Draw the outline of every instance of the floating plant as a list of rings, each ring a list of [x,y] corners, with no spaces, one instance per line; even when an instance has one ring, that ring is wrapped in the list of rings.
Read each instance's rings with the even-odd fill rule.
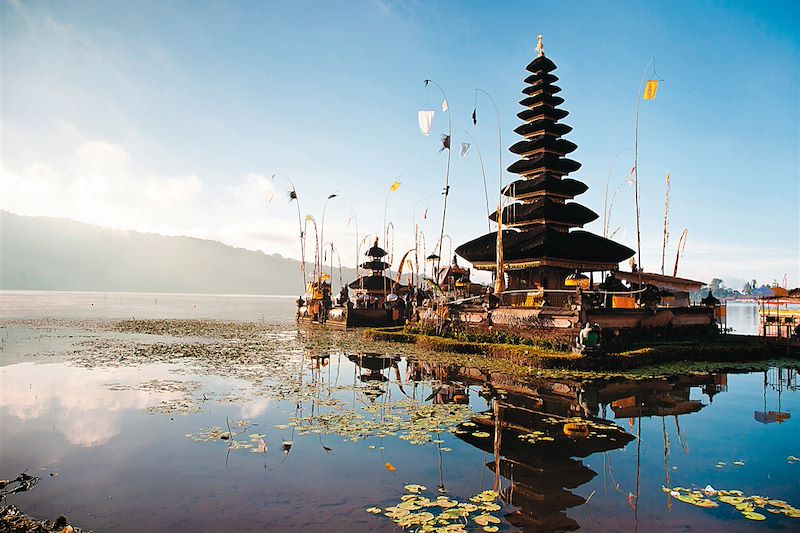
[[[715,490],[710,485],[703,489],[691,489],[680,487],[667,488],[663,486],[661,490],[679,501],[699,507],[708,508],[714,508],[719,507],[719,502],[732,506],[747,519],[759,521],[766,520],[766,515],[757,511],[762,510],[772,514],[782,514],[791,518],[800,518],[800,510],[784,501],[758,495],[745,496],[743,492],[738,490]]]
[[[433,499],[422,495],[428,488],[418,484],[409,484],[404,487],[407,494],[403,495],[398,503],[382,510],[378,507],[369,507],[366,512],[377,515],[382,513],[404,530],[411,529],[420,533],[450,533],[465,532],[478,526],[488,533],[497,532],[501,519],[491,513],[501,510],[501,506],[495,503],[499,494],[489,489],[469,498],[469,502],[462,502],[447,496],[439,496]]]

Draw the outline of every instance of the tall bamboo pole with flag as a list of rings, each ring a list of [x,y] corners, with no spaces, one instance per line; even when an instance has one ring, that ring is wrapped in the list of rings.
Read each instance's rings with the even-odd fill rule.
[[[324,238],[325,218],[326,210],[328,202],[332,199],[337,197],[338,195],[334,193],[329,195],[325,201],[323,209],[321,226],[320,231],[320,240],[323,244],[324,249]],[[321,263],[319,268],[320,272],[323,272],[323,264]],[[331,278],[333,273],[331,272]]]
[[[304,233],[307,226],[308,222],[311,222],[313,226],[315,235],[315,250],[314,267],[313,278],[316,282],[319,272],[317,267],[319,263],[319,236],[315,219],[309,213],[305,218]]]
[[[488,192],[483,158],[478,143],[470,133],[465,130],[465,134],[470,138],[475,146],[479,159],[485,197],[488,229],[491,231],[491,222],[488,218],[489,210]],[[461,157],[465,157],[469,150],[469,143],[463,143],[460,151]]]
[[[636,97],[637,102],[635,116],[634,141],[634,164],[632,169],[635,192],[636,222],[637,244],[637,259],[639,270],[642,271],[640,219],[640,198],[638,180],[638,134],[639,112],[640,102],[643,100],[651,100],[655,99],[659,84],[662,80],[657,77],[655,70],[655,57],[651,57],[643,71]],[[651,64],[653,64],[653,71],[651,79],[648,79],[645,86],[645,77],[647,71]],[[645,89],[643,93],[642,89],[643,85]]]
[[[438,269],[441,258],[441,245],[445,230],[447,201],[449,193],[449,177],[451,161],[451,147],[452,133],[451,114],[449,110],[449,106],[446,94],[443,88],[437,83],[430,79],[425,79],[424,83],[426,87],[430,84],[434,85],[441,91],[443,98],[442,106],[441,107],[443,112],[447,112],[448,120],[448,133],[442,136],[442,147],[440,151],[447,149],[447,163],[445,177],[445,182],[442,194],[444,195],[443,204],[442,219],[439,243],[439,263],[436,264],[435,274],[438,273]]]
[[[386,220],[388,205],[389,197],[391,193],[396,191],[401,187],[401,182],[399,181],[399,177],[392,183],[388,189],[386,196],[384,211],[383,222],[383,233],[384,239],[383,243],[386,247],[387,237],[387,224]]]
[[[502,211],[503,196],[502,198],[503,166],[502,156],[503,152],[500,115],[495,102],[490,94],[486,91],[476,87],[475,107],[473,111],[472,118],[473,124],[477,126],[477,98],[478,92],[485,94],[489,99],[495,111],[496,116],[498,140],[498,189],[499,193],[498,200],[498,204]],[[498,221],[498,226],[502,223]]]
[[[302,290],[305,291],[306,280],[305,265],[305,232],[300,208],[298,195],[295,187],[291,179],[283,173],[275,173],[271,176],[274,183],[275,178],[279,176],[285,179],[291,187],[291,189],[288,193],[289,200],[290,202],[294,201],[297,208],[298,218],[298,222],[300,230],[301,260],[300,268],[302,279]],[[271,196],[267,201],[271,201]]]
[[[661,274],[665,274],[665,252],[668,245],[669,235],[668,217],[669,207],[670,179],[670,176],[668,173],[665,180],[666,184],[665,191],[665,201],[664,222],[662,240],[662,251]]]

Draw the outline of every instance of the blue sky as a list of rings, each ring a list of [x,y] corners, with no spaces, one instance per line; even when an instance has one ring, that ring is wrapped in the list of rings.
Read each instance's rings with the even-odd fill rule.
[[[497,198],[498,140],[494,111],[485,95],[478,96],[478,126],[470,122],[477,86],[491,94],[499,108],[504,169],[516,159],[507,149],[515,140],[526,64],[535,56],[536,34],[543,34],[546,55],[556,62],[573,142],[580,146],[572,156],[584,166],[573,175],[591,188],[577,200],[602,215],[586,229],[601,234],[605,183],[610,170],[612,192],[619,187],[609,224],[617,239],[635,248],[633,193],[624,183],[631,166],[636,92],[645,66],[654,55],[657,75],[663,79],[656,101],[640,103],[639,170],[642,204],[643,267],[659,271],[665,174],[672,177],[668,265],[673,264],[679,232],[690,230],[679,274],[707,281],[718,275],[737,288],[743,279],[800,281],[800,111],[800,15],[798,2],[383,2],[8,2],[2,3],[2,156],[0,208],[24,214],[63,216],[111,227],[213,238],[235,245],[298,258],[296,209],[283,198],[285,186],[278,181],[273,202],[266,202],[273,172],[290,175],[298,189],[302,210],[320,219],[324,198],[335,192],[326,214],[325,240],[334,239],[345,264],[354,264],[356,234],[347,219],[357,211],[360,234],[381,232],[387,189],[398,176],[403,186],[389,197],[388,217],[396,229],[396,256],[411,245],[413,213],[425,229],[429,249],[438,234],[446,155],[439,152],[438,137],[448,126],[438,90],[422,85],[425,78],[436,80],[447,92],[455,147],[473,134],[483,154],[491,199]],[[465,159],[453,154],[446,232],[456,245],[487,231],[479,162],[474,148]],[[425,108],[438,109],[430,137],[419,134],[416,112]]]

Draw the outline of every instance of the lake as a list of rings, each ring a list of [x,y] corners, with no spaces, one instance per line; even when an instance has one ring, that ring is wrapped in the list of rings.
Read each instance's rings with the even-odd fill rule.
[[[1,292],[2,353],[0,361],[0,477],[10,479],[24,471],[40,479],[31,491],[10,495],[8,501],[34,517],[52,519],[64,513],[74,526],[97,531],[399,531],[389,514],[412,531],[461,531],[530,531],[707,531],[800,530],[800,464],[798,378],[794,363],[777,361],[763,366],[661,368],[624,375],[523,371],[509,364],[480,357],[420,353],[407,346],[365,342],[359,334],[297,329],[292,298],[230,296]],[[729,325],[746,332],[753,309],[738,307],[728,314]]]

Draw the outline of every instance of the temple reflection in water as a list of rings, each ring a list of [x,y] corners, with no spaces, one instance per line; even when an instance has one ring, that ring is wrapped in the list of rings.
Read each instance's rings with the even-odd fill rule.
[[[580,525],[567,514],[568,510],[587,502],[572,491],[592,480],[598,474],[580,460],[594,454],[622,448],[637,438],[612,420],[657,416],[676,416],[699,411],[707,404],[690,397],[691,389],[696,387],[712,401],[715,394],[727,390],[727,374],[711,374],[632,380],[588,380],[541,378],[520,382],[507,375],[487,372],[468,367],[446,366],[411,362],[409,366],[409,378],[416,381],[437,380],[466,395],[472,386],[478,386],[479,394],[487,400],[489,408],[473,416],[470,421],[460,426],[456,436],[494,457],[485,465],[495,477],[495,485],[505,502],[517,508],[505,517],[510,523],[524,531],[566,531],[578,529]]]
[[[715,395],[727,390],[727,373],[692,374],[663,378],[624,379],[620,378],[580,379],[576,377],[547,377],[519,379],[507,374],[464,365],[446,365],[374,353],[362,353],[345,355],[354,366],[353,383],[373,402],[394,384],[408,389],[401,392],[421,403],[440,404],[471,404],[482,409],[456,428],[455,434],[460,440],[485,452],[490,460],[485,464],[503,501],[511,507],[505,518],[512,525],[524,531],[567,531],[579,529],[580,524],[568,515],[570,510],[586,503],[588,499],[574,492],[599,474],[582,460],[595,454],[624,448],[630,443],[636,444],[635,420],[645,417],[675,417],[696,412],[711,404]],[[699,392],[706,401],[691,397]]]

